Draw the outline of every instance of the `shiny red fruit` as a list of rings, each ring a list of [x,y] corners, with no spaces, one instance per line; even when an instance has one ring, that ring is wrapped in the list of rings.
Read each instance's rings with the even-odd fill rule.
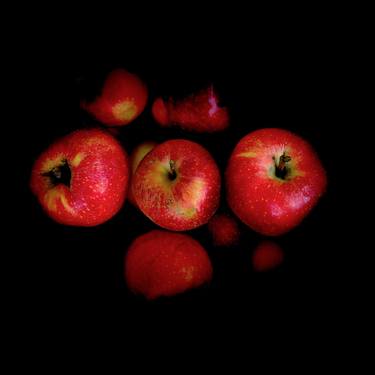
[[[141,211],[156,224],[166,229],[180,231],[192,229],[207,223],[215,212],[219,204],[220,194],[220,174],[217,166],[210,153],[197,143],[181,139],[170,140],[158,145],[149,152],[140,163],[133,177],[131,188],[136,202]]]
[[[122,205],[126,196],[128,181],[128,162],[126,153],[113,136],[101,130],[92,129],[90,130],[78,130],[58,140],[39,156],[32,169],[31,180],[31,188],[45,211],[50,217],[61,224],[77,226],[94,226],[105,222],[118,212]]]
[[[229,126],[229,115],[227,109],[218,105],[218,96],[212,86],[207,89],[203,90],[184,99],[177,101],[170,99],[166,102],[161,98],[157,98],[153,104],[152,111],[154,118],[161,126],[176,126],[188,131],[203,132],[215,132],[223,130]]]
[[[146,86],[137,75],[130,73],[123,69],[118,69],[111,72],[105,80],[101,94],[91,103],[81,102],[81,107],[87,111],[99,121],[104,124],[110,126],[123,126],[128,124],[138,117],[144,109],[148,98],[148,91]]]
[[[172,296],[200,286],[212,279],[212,268],[210,260],[205,250],[198,242],[188,235],[158,230],[154,230],[136,238],[130,246],[125,258],[125,278],[129,289],[135,293],[143,295],[148,299],[154,299],[161,296]]]
[[[209,221],[208,226],[210,232],[215,246],[231,246],[237,243],[239,239],[240,233],[236,220],[232,217],[226,214],[217,214]]]
[[[246,224],[254,230],[265,235],[273,236],[282,234],[297,226],[316,204],[326,189],[327,180],[325,171],[316,153],[308,143],[300,137],[286,130],[270,128],[255,131],[242,138],[235,148],[230,158],[226,172],[227,200],[234,213]]]
[[[260,272],[267,271],[276,268],[282,264],[284,259],[284,253],[279,245],[272,241],[262,241],[256,248],[254,252],[252,257],[252,261],[253,267],[255,271]]]

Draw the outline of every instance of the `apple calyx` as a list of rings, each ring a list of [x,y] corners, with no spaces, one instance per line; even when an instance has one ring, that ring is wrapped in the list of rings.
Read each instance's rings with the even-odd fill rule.
[[[62,184],[67,185],[65,186],[70,187],[71,177],[71,171],[67,160],[65,158],[60,164],[54,167],[50,170],[47,172],[42,173],[42,176],[46,177],[49,181],[52,186],[53,187]]]
[[[177,173],[175,165],[175,162],[172,160],[170,160],[169,163],[170,169],[168,173],[168,177],[170,181],[174,181],[177,177]]]
[[[273,158],[275,165],[275,176],[280,179],[285,180],[287,179],[288,171],[289,173],[289,168],[287,168],[287,163],[291,161],[291,157],[285,154],[285,150],[282,155],[279,158],[278,162],[276,162],[276,158],[274,156]]]

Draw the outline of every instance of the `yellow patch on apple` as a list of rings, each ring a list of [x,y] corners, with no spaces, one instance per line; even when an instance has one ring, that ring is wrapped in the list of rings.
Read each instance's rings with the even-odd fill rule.
[[[115,117],[119,120],[126,121],[132,120],[136,114],[137,112],[137,107],[134,101],[128,100],[126,100],[115,105],[112,110],[114,117]]]
[[[195,271],[194,267],[190,266],[192,267],[183,267],[181,270],[184,275],[185,280],[188,281],[192,281],[194,276],[194,271]]]
[[[244,152],[237,154],[238,157],[253,158],[257,156],[256,152],[252,151],[246,151],[248,152]]]
[[[81,152],[77,154],[76,155],[73,159],[72,158],[71,165],[74,167],[80,166],[79,165],[83,160],[86,156],[84,153]]]
[[[110,145],[107,140],[104,140],[100,138],[96,137],[92,137],[85,142],[85,145],[89,147],[94,146],[100,146],[109,150],[111,150],[115,147],[111,145]]]
[[[65,195],[61,194],[60,196],[60,200],[62,204],[66,211],[67,211],[72,214],[76,214],[75,213],[74,209],[70,206],[66,199]]]
[[[47,208],[51,211],[56,211],[57,209],[57,202],[59,198],[61,200],[60,201],[65,210],[72,214],[76,213],[75,212],[74,209],[70,206],[64,194],[57,188],[53,188],[53,189],[48,190],[44,198],[47,205]]]
[[[42,168],[42,173],[47,173],[51,171],[52,169],[57,167],[63,164],[64,162],[64,155],[62,154],[58,154],[55,158],[51,159],[48,159],[43,163]]]
[[[59,189],[52,189],[48,190],[44,197],[45,203],[46,201],[47,208],[52,211],[56,211],[57,207],[56,206],[56,200],[60,193],[58,190]]]
[[[197,214],[197,209],[199,209],[200,203],[204,197],[204,189],[205,185],[203,180],[196,178],[187,186],[186,190],[183,191],[182,196],[180,200],[181,203],[177,203],[175,208],[175,212],[178,216],[182,216],[188,219],[190,219]],[[187,204],[184,203],[187,202]]]
[[[195,178],[187,187],[183,192],[182,199],[186,202],[191,202],[192,206],[194,207],[198,207],[203,197],[203,192],[205,185],[204,181],[198,178]]]
[[[174,210],[177,216],[181,217],[182,216],[187,219],[191,219],[192,218],[196,215],[197,211],[194,207],[191,207],[185,208],[180,205],[177,204]]]

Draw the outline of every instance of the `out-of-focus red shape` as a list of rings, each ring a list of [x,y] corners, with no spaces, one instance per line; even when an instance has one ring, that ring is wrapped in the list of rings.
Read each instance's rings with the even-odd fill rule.
[[[264,240],[256,248],[253,254],[252,259],[253,267],[255,271],[259,272],[268,271],[274,269],[282,264],[284,259],[284,253],[280,246],[276,242]]]
[[[163,126],[167,126],[169,123],[169,119],[168,110],[166,105],[162,98],[157,98],[154,102],[152,108],[152,113],[154,118],[159,124]]]
[[[128,190],[128,201],[137,207],[137,204],[133,195],[132,189],[131,186],[131,180],[138,166],[143,159],[157,144],[156,142],[150,141],[145,141],[137,146],[132,152],[129,159],[130,169],[130,181],[129,185],[130,187]]]
[[[124,69],[116,69],[109,73],[104,82],[101,93],[93,102],[80,101],[81,108],[88,112],[104,125],[111,126],[124,126],[130,123],[138,117],[143,111],[146,105],[148,96],[148,91],[147,87],[141,79],[136,75],[129,72]]]
[[[208,227],[213,239],[214,246],[230,246],[235,244],[239,241],[240,232],[236,221],[233,217],[226,214],[217,214],[208,222]]]
[[[162,296],[172,296],[200,286],[210,281],[212,277],[212,267],[211,262],[204,248],[195,240],[189,235],[161,230],[153,230],[136,238],[131,244],[125,257],[125,278],[128,286],[134,293],[143,295],[148,299],[155,299]]]
[[[156,121],[162,126],[174,126],[179,127],[185,130],[199,132],[215,132],[225,130],[229,125],[229,116],[227,108],[218,106],[218,96],[213,87],[211,86],[199,92],[191,95],[181,100],[176,101],[170,97],[166,102],[161,98],[157,98],[154,102],[152,108],[152,113]]]

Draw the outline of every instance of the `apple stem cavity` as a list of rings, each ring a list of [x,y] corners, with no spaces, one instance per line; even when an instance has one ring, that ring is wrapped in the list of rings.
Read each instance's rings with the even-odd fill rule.
[[[291,161],[291,157],[285,154],[285,151],[280,157],[278,162],[277,164],[276,159],[274,156],[273,159],[275,163],[275,173],[276,177],[284,180],[286,179],[288,172],[287,163]]]
[[[43,173],[42,172],[42,176],[48,178],[52,186],[57,186],[55,185],[63,184],[67,186],[68,187],[70,187],[71,177],[71,171],[68,163],[66,159],[64,160],[63,160],[61,164],[57,166],[52,168],[50,171]]]
[[[169,170],[168,175],[169,180],[174,181],[176,179],[177,175],[177,173],[175,167],[175,162],[172,160],[170,160],[169,164],[170,168],[170,172]]]

